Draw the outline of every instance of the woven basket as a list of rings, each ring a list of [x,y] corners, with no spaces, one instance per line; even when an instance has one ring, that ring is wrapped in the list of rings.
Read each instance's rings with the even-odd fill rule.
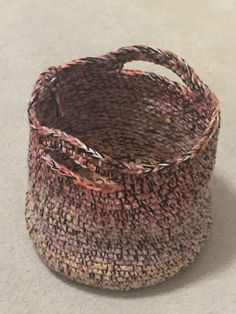
[[[191,263],[205,242],[212,224],[212,204],[209,184],[215,160],[217,139],[219,128],[220,112],[217,98],[186,63],[172,52],[144,46],[123,47],[100,57],[73,60],[57,67],[52,67],[40,75],[35,85],[29,105],[30,139],[28,160],[30,185],[27,193],[26,220],[28,230],[38,252],[48,266],[74,280],[98,287],[125,290],[151,285],[166,280]],[[123,69],[123,64],[134,60],[144,60],[165,66],[177,74],[186,85],[179,84],[157,74],[134,70]]]

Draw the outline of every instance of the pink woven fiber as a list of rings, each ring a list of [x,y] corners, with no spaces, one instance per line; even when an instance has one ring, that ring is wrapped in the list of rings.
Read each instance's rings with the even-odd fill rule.
[[[77,59],[56,67],[51,67],[38,77],[29,105],[30,138],[28,159],[29,171],[29,189],[27,194],[26,215],[27,228],[38,252],[48,266],[74,280],[99,287],[124,290],[146,286],[161,282],[172,276],[191,263],[205,242],[212,224],[212,201],[210,189],[210,179],[214,167],[220,116],[219,104],[216,97],[184,60],[169,51],[143,46],[131,46],[118,49],[100,57]],[[124,64],[134,60],[142,60],[156,63],[171,69],[182,79],[185,85],[170,80],[154,73],[123,69]]]

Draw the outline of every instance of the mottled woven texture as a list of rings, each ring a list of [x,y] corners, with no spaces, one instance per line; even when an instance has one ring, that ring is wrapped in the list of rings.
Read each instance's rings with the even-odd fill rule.
[[[210,180],[215,160],[220,112],[217,98],[184,61],[171,52],[144,46],[133,46],[122,48],[100,57],[74,60],[57,67],[52,67],[40,75],[33,91],[29,106],[30,140],[28,161],[30,186],[27,194],[26,221],[30,236],[43,260],[53,269],[71,278],[84,283],[105,288],[125,290],[151,285],[166,280],[191,263],[205,242],[212,224],[212,205],[210,187]],[[133,60],[149,61],[168,67],[183,79],[186,86],[172,81],[153,73],[123,69],[123,64]]]

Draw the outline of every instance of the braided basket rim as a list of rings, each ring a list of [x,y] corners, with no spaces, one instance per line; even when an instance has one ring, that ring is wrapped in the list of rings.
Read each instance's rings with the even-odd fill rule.
[[[114,165],[118,166],[123,170],[130,173],[139,174],[161,171],[166,168],[178,166],[190,159],[194,159],[205,148],[216,131],[220,123],[220,110],[219,101],[215,94],[204,84],[194,72],[192,68],[181,58],[169,51],[161,49],[157,49],[143,45],[137,45],[133,46],[123,47],[101,56],[97,57],[90,57],[74,59],[57,66],[49,67],[48,70],[40,74],[34,87],[28,106],[28,116],[31,129],[43,135],[48,135],[59,138],[68,143],[83,150],[97,159],[104,160],[108,160]],[[200,92],[203,101],[214,108],[211,115],[208,125],[202,135],[192,149],[178,156],[175,156],[170,159],[161,162],[155,162],[148,164],[143,163],[137,164],[119,161],[98,151],[88,146],[78,138],[56,128],[50,128],[45,125],[40,124],[36,112],[36,107],[39,103],[43,102],[48,91],[51,92],[55,90],[54,84],[58,79],[58,74],[79,65],[91,64],[92,65],[100,62],[102,67],[106,70],[113,71],[119,70],[124,72],[128,75],[133,73],[138,74],[149,73],[145,71],[122,69],[124,63],[136,60],[142,60],[151,61],[139,56],[138,59],[132,55],[132,59],[123,60],[120,56],[124,53],[134,52],[140,50],[150,49],[159,53],[177,63],[181,66],[179,71],[174,71],[185,83],[189,80],[183,75],[184,68],[188,74],[191,73],[190,84],[186,84],[189,90]],[[160,78],[171,84],[174,89],[187,89],[183,85],[164,77],[150,73],[152,76]],[[163,65],[173,70],[171,62],[167,60]],[[160,61],[154,60],[154,63],[162,65]],[[111,63],[114,62],[115,66]]]

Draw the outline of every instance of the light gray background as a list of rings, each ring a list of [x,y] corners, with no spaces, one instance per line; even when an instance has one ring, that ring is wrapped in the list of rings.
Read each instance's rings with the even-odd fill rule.
[[[236,173],[235,169],[236,135],[236,88],[235,84],[236,64],[235,60],[236,42],[236,0],[187,1],[145,0],[141,1],[127,0],[105,1],[47,0],[0,0],[0,168],[0,243],[1,247],[0,266],[0,313],[7,313],[119,313],[200,314],[236,313]],[[213,185],[215,204],[215,216],[213,232],[205,248],[192,266],[169,281],[158,286],[126,293],[109,292],[74,284],[59,278],[53,274],[42,264],[34,250],[25,229],[24,214],[24,198],[27,185],[27,173],[26,162],[28,135],[28,129],[26,109],[28,100],[37,75],[51,65],[56,65],[73,58],[99,55],[119,47],[132,44],[146,44],[173,50],[188,61],[205,82],[214,90],[220,99],[222,107],[222,126]],[[142,63],[133,63],[128,66],[164,73],[160,67]]]

